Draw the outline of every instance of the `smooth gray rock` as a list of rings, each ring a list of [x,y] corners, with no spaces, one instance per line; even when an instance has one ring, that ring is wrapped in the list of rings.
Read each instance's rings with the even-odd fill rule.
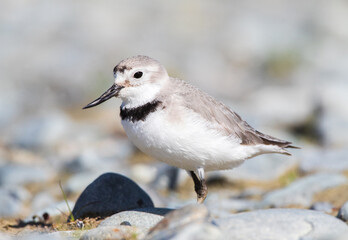
[[[19,124],[14,133],[13,140],[13,144],[20,147],[29,148],[39,148],[52,146],[60,140],[71,131],[68,130],[73,126],[68,116],[64,112],[56,111],[34,116],[28,119]]]
[[[80,173],[77,173],[73,175],[68,179],[64,185],[64,190],[65,190],[67,194],[76,193],[82,192],[85,188],[99,176],[103,173],[101,172],[84,172]]]
[[[333,211],[334,207],[331,203],[327,202],[317,202],[313,204],[312,204],[310,208],[312,210],[320,211],[326,213],[331,213]]]
[[[0,231],[0,239],[3,240],[12,240],[13,238],[9,235]]]
[[[80,239],[81,235],[85,233],[87,231],[83,230],[77,230],[73,231],[67,231],[47,232],[49,233],[41,232],[34,232],[21,234],[14,239],[18,240],[48,240],[46,239],[53,240],[76,240]]]
[[[146,237],[146,239],[219,239],[220,235],[220,231],[215,226],[211,225],[208,221],[208,211],[206,207],[202,204],[190,204],[180,209],[174,210],[167,214],[157,225],[152,228]]]
[[[65,182],[64,187],[64,192],[65,190],[67,194],[78,193],[82,192],[86,187],[87,186],[102,174],[104,173],[100,172],[83,172],[81,173],[77,173],[73,175]]]
[[[284,188],[272,191],[265,195],[261,203],[260,202],[260,207],[274,206],[275,207],[283,207],[291,205],[300,205],[308,208],[311,204],[313,195],[319,192],[329,188],[338,186],[347,183],[347,178],[343,175],[337,174],[333,174],[319,173],[312,175],[308,176],[295,181],[288,186]]]
[[[258,206],[258,201],[254,200],[244,199],[235,198],[217,194],[211,193],[209,197],[205,200],[205,204],[209,210],[211,216],[214,217],[224,217],[229,216],[232,212],[249,211],[257,208]]]
[[[98,148],[85,148],[81,149],[78,155],[73,157],[70,161],[64,164],[63,169],[71,173],[92,172],[120,171],[120,169],[127,169],[126,160],[130,157],[133,152],[133,145],[126,139],[118,138],[112,139],[101,139],[95,138],[99,140],[94,144],[98,144]],[[93,142],[91,139],[91,145]]]
[[[31,207],[33,211],[38,211],[44,208],[48,207],[54,203],[56,202],[55,198],[49,193],[45,191],[44,191],[36,194],[35,195],[31,201]]]
[[[348,221],[348,200],[347,203],[346,201],[340,209],[337,216],[338,218],[344,221]]]
[[[126,211],[115,214],[107,218],[100,223],[98,227],[115,226],[120,225],[125,222],[129,223],[132,226],[138,227],[144,229],[149,229],[156,225],[160,220],[162,220],[164,215],[171,211],[172,211],[172,209],[160,208],[142,208],[144,209],[139,209],[130,211]]]
[[[56,174],[51,169],[45,166],[35,166],[15,164],[8,164],[0,167],[0,185],[23,185],[33,183],[38,183],[47,181],[52,178]]]
[[[268,240],[272,239],[293,240],[300,240],[319,239],[332,240],[341,239],[338,237],[347,236],[348,238],[348,227],[346,224],[332,216],[317,211],[298,209],[269,209],[265,210],[258,210],[250,212],[235,214],[229,217],[214,220],[214,223],[218,225],[222,231],[225,239],[246,240]]]
[[[96,216],[106,217],[122,211],[140,208],[153,207],[153,203],[151,199],[136,183],[124,176],[114,173],[105,173],[92,182],[82,193],[79,197],[72,212],[76,220],[87,217],[98,217]]]
[[[273,86],[266,84],[266,85],[257,89],[248,99],[248,105],[253,109],[249,110],[258,118],[258,122],[269,125],[289,125],[303,121],[312,114],[313,108],[313,103],[311,93],[312,89],[308,88],[303,88],[296,86],[288,86],[285,88],[282,86]],[[292,101],[288,101],[288,99],[292,99]]]
[[[294,158],[286,156],[274,155],[261,155],[255,158],[249,159],[240,166],[232,170],[224,171],[218,171],[210,173],[208,176],[215,177],[221,177],[227,180],[232,182],[237,180],[248,181],[270,181],[276,179],[280,177],[288,171],[296,166],[297,160]]]
[[[5,218],[11,217],[15,217],[21,214],[24,206],[24,201],[28,200],[29,196],[30,198],[30,194],[26,189],[19,187],[0,187],[0,217]]]
[[[82,235],[80,239],[81,240],[87,240],[108,239],[116,239],[114,240],[123,239],[143,239],[146,234],[147,230],[146,230],[132,226],[114,226],[112,227],[108,226],[106,227],[100,227],[93,229],[89,230]]]
[[[181,240],[220,240],[226,239],[223,235],[220,229],[216,226],[212,224],[207,222],[203,222],[199,223],[195,222],[189,225],[183,226],[175,230],[162,231],[155,234],[151,234],[144,239],[151,240],[165,240],[169,239],[174,240],[172,239]]]
[[[325,149],[319,148],[317,149],[308,149],[303,152],[300,163],[300,170],[304,172],[312,172],[316,171],[327,172],[340,172],[348,170],[348,150],[344,148],[345,149]]]

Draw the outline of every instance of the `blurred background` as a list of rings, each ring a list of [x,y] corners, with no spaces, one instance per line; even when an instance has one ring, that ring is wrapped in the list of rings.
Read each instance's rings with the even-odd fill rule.
[[[344,0],[320,1],[276,1],[270,0],[258,1],[146,1],[120,0],[81,1],[7,0],[0,4],[0,188],[0,218],[26,217],[53,205],[55,210],[63,197],[57,182],[61,181],[72,205],[83,189],[101,173],[111,171],[126,175],[142,186],[152,198],[156,206],[177,207],[196,200],[192,184],[184,171],[173,169],[142,154],[128,141],[120,124],[119,113],[120,100],[112,100],[96,108],[85,110],[80,109],[104,92],[113,82],[112,68],[122,59],[139,54],[149,56],[161,62],[172,76],[184,79],[224,102],[260,131],[292,141],[303,149],[292,151],[293,156],[265,155],[251,160],[241,167],[230,171],[215,172],[208,175],[211,179],[207,205],[217,199],[228,199],[229,203],[218,207],[214,211],[241,211],[258,207],[268,192],[281,189],[296,181],[314,174],[347,175],[348,167],[348,2]],[[336,207],[348,200],[348,194],[323,198],[317,201],[325,201]],[[314,196],[309,201],[284,204],[308,207],[316,200]],[[314,194],[319,194],[327,188],[340,185],[332,183]],[[232,202],[236,196],[245,202]],[[331,177],[324,177],[323,182],[329,182]]]

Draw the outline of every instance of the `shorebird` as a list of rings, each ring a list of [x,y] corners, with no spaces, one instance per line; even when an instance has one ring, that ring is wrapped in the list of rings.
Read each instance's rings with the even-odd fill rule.
[[[98,98],[83,108],[95,107],[113,97],[118,97],[122,99],[120,110],[121,123],[129,139],[143,152],[170,165],[187,170],[193,181],[198,203],[203,203],[207,195],[208,191],[205,179],[205,171],[231,169],[241,164],[246,160],[261,154],[276,153],[291,155],[285,148],[297,148],[288,141],[283,140],[261,133],[253,128],[236,113],[223,104],[204,92],[182,80],[169,77],[167,71],[158,61],[146,56],[134,56],[126,59],[117,64],[113,71],[115,80],[112,86]]]

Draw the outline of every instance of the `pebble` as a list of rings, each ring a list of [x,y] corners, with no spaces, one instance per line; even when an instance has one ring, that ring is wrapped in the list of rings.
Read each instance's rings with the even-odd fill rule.
[[[77,173],[73,175],[68,179],[64,185],[64,190],[66,193],[67,194],[80,193],[94,180],[103,173],[101,172],[88,172]]]
[[[182,208],[172,211],[165,216],[157,225],[152,228],[146,238],[147,239],[168,239],[173,237],[180,233],[184,229],[189,227],[193,224],[200,224],[207,221],[208,217],[208,209],[202,204],[191,204]]]
[[[240,166],[232,170],[224,171],[219,171],[213,172],[208,176],[215,177],[222,177],[227,180],[232,182],[237,180],[248,181],[271,181],[277,179],[293,168],[297,165],[297,160],[292,157],[277,155],[261,155],[251,159],[249,159]]]
[[[68,240],[66,239],[72,240],[76,240],[80,238],[82,234],[86,232],[85,230],[78,230],[72,231],[74,230],[70,231],[61,231],[45,233],[46,232],[34,232],[21,234],[14,239],[19,240],[48,240],[46,239],[53,240]]]
[[[18,187],[0,187],[0,217],[3,218],[17,217],[17,216],[22,214],[22,211],[24,206],[24,202],[30,198],[30,193],[25,189],[21,187],[17,186]]]
[[[344,221],[348,221],[348,200],[347,203],[346,201],[340,209],[337,216],[338,218]]]
[[[258,201],[254,200],[235,198],[233,198],[226,196],[214,193],[210,193],[210,197],[205,200],[205,204],[209,210],[210,214],[215,217],[224,217],[229,216],[232,212],[249,211],[257,208],[258,206]]]
[[[51,194],[47,192],[40,192],[35,195],[31,202],[31,207],[33,210],[34,211],[38,211],[51,205],[55,202],[55,200]]]
[[[273,206],[274,207],[283,207],[293,205],[300,205],[304,207],[309,207],[311,204],[313,195],[326,189],[338,186],[347,183],[347,179],[344,175],[338,174],[321,173],[317,173],[297,180],[292,183],[288,186],[284,188],[275,190],[270,192],[265,195],[261,203],[260,202],[261,207]]]
[[[189,240],[217,240],[221,239],[221,240],[225,239],[220,229],[216,226],[212,224],[207,222],[202,222],[204,223],[193,223],[189,225],[185,226],[183,226],[175,230],[172,230],[160,232],[153,234],[150,235],[145,238],[147,240],[164,240],[168,239]]]
[[[147,232],[146,230],[132,226],[128,226],[120,225],[121,226],[117,226],[109,227],[111,226],[104,227],[100,227],[93,229],[89,230],[82,235],[80,239],[81,240],[86,240],[107,239],[116,239],[114,240],[123,239],[143,239]]]
[[[328,202],[317,202],[313,204],[312,205],[310,208],[312,210],[320,211],[326,213],[332,213],[332,212],[334,208],[332,204]]]
[[[115,214],[107,218],[100,223],[98,227],[114,226],[121,225],[128,225],[138,227],[144,229],[149,229],[156,225],[160,220],[162,220],[164,215],[171,211],[172,211],[172,209],[160,208],[142,208],[144,209],[139,209],[131,211],[126,211],[118,213]]]
[[[155,180],[159,167],[153,164],[135,164],[131,166],[131,173],[132,179],[133,179],[138,182],[140,182],[144,184],[148,184],[154,181]]]
[[[119,174],[113,173],[105,173],[92,182],[82,193],[79,197],[72,212],[76,220],[87,217],[106,217],[122,211],[140,208],[153,207],[153,203],[150,197],[134,182],[128,178]]]
[[[184,184],[186,184],[188,178],[190,178],[186,171],[185,170],[162,163],[158,163],[156,167],[157,168],[157,172],[154,179],[153,179],[151,183],[151,187],[152,187],[159,190],[163,189],[172,191],[176,189]]]
[[[328,239],[333,240],[338,239],[343,236],[348,236],[348,226],[334,217],[321,212],[309,210],[297,209],[269,209],[265,210],[259,210],[231,215],[230,217],[217,219],[213,221],[221,229],[225,239],[248,240],[275,239],[291,240],[318,239]]]
[[[45,114],[37,115],[24,120],[21,124],[17,124],[17,126],[12,139],[14,145],[25,148],[40,148],[53,146],[57,142],[61,141],[65,134],[69,133],[69,129],[72,127],[71,122],[69,118],[64,112],[60,111],[56,111],[54,112],[45,112]]]
[[[274,125],[289,125],[303,121],[312,114],[313,108],[313,101],[311,91],[313,91],[309,88],[294,86],[275,86],[267,85],[267,86],[260,88],[248,97],[250,109],[254,116],[257,116],[258,122],[263,124]],[[289,101],[290,98],[293,101]]]
[[[55,174],[53,170],[47,167],[43,166],[35,166],[15,164],[7,164],[0,167],[0,185],[24,185],[34,183],[39,183],[46,182],[54,177]]]
[[[322,86],[322,90],[320,91],[322,98],[321,98],[324,109],[324,113],[321,119],[321,127],[325,135],[326,142],[331,146],[347,146],[348,142],[348,138],[347,134],[348,128],[348,111],[345,103],[348,101],[347,93],[348,89],[348,85],[345,76],[344,78],[342,74],[342,78],[334,78],[330,81],[324,80]],[[343,73],[347,73],[346,69]]]
[[[12,237],[9,235],[0,231],[0,239],[3,240],[12,240]]]
[[[348,150],[340,148],[338,149],[327,149],[317,148],[311,149],[309,148],[304,151],[301,158],[300,165],[300,170],[306,173],[322,171],[320,172],[337,172],[337,173],[348,170],[348,161],[347,157],[348,155]]]
[[[86,148],[82,149],[80,153],[63,167],[67,171],[71,173],[90,172],[94,172],[119,171],[127,168],[125,164],[126,159],[129,158],[132,152],[132,148],[129,141],[125,141],[121,139],[117,139],[113,141],[108,139],[103,141],[98,142],[98,146],[93,148]],[[127,172],[122,171],[122,175]],[[112,145],[114,146],[112,150]]]

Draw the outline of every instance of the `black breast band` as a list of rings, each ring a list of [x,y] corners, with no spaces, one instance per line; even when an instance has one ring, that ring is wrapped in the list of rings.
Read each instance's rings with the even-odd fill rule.
[[[163,102],[157,100],[153,100],[155,101],[150,102],[135,108],[128,108],[130,109],[120,107],[120,116],[122,120],[128,120],[133,122],[140,121],[144,121],[149,114],[156,111],[158,106]]]

